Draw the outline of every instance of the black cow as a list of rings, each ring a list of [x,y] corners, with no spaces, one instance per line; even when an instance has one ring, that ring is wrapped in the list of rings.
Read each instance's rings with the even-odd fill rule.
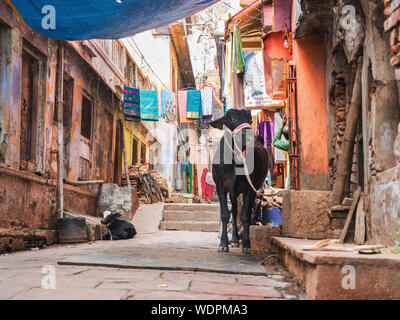
[[[119,240],[130,239],[134,237],[137,233],[132,223],[118,219],[122,215],[118,213],[111,213],[110,211],[106,211],[103,213],[103,217],[101,221],[102,224],[107,226],[109,233],[102,236],[103,240]]]
[[[214,156],[212,169],[213,177],[215,182],[220,203],[220,210],[223,230],[222,231],[220,244],[218,252],[229,252],[228,242],[227,227],[230,216],[229,210],[227,204],[227,194],[229,194],[232,205],[232,213],[233,225],[231,246],[239,247],[239,239],[237,227],[237,197],[243,193],[243,204],[240,218],[243,225],[242,248],[243,253],[250,254],[250,249],[249,228],[251,220],[251,215],[256,195],[254,189],[257,190],[263,185],[268,172],[270,158],[264,145],[263,138],[255,135],[251,127],[252,120],[250,111],[235,109],[230,109],[225,116],[211,123],[213,127],[222,130],[224,126],[228,129],[225,133]],[[249,179],[252,181],[250,185],[244,169],[247,165]],[[242,159],[245,158],[246,164]]]

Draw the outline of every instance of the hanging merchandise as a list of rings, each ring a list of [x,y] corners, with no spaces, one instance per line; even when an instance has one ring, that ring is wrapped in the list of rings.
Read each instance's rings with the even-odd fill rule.
[[[282,163],[286,163],[286,157],[284,151],[280,148],[286,148],[286,147],[289,143],[285,138],[283,134],[282,135],[282,130],[283,122],[281,116],[279,112],[275,113],[275,128],[274,139],[273,143],[278,147],[273,148],[275,149],[275,161],[278,162]]]
[[[213,89],[209,87],[207,87],[201,90],[202,113],[203,120],[207,121],[206,122],[212,118],[214,111],[214,104]]]
[[[202,115],[202,105],[201,94],[200,90],[188,90],[187,93],[187,104],[186,109],[187,113],[186,115],[188,119],[195,119],[193,120],[201,119]]]
[[[174,121],[175,119],[175,113],[174,96],[172,92],[166,90],[162,90],[161,93],[161,104],[160,117],[167,120],[168,121]]]
[[[243,73],[244,71],[245,63],[243,54],[241,38],[240,34],[239,25],[237,22],[234,27],[233,35],[232,54],[232,71],[236,73],[237,74]]]
[[[192,120],[189,120],[187,117],[187,91],[178,91],[177,97],[177,101],[179,116],[179,122],[182,123],[192,123]]]
[[[140,94],[139,89],[132,88],[128,87],[124,87],[123,107],[124,117],[126,121],[133,121],[137,122],[140,121]]]
[[[151,90],[145,90],[141,89],[140,92],[140,104],[141,120],[146,121],[158,121],[159,118],[158,101],[157,91]]]
[[[284,102],[281,100],[274,100],[267,94],[266,87],[264,72],[264,64],[263,60],[262,51],[253,51],[244,53],[245,67],[243,82],[244,82],[245,107],[254,109],[255,108],[260,108],[270,106],[284,106]]]
[[[225,66],[225,78],[223,90],[223,97],[225,98],[226,102],[226,109],[228,110],[232,108],[232,90],[231,86],[232,64],[232,41],[228,41],[226,44]]]

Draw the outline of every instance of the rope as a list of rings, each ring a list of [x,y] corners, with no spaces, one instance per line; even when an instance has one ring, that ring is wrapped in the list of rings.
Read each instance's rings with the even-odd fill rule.
[[[254,186],[250,178],[250,174],[249,173],[245,155],[244,157],[242,153],[243,152],[239,152],[239,158],[243,163],[246,178],[250,186],[254,191],[256,194],[258,191]],[[231,131],[230,129],[226,127],[226,129],[231,135],[233,139],[235,149],[239,150],[240,151],[239,147],[237,145],[235,138],[237,134],[238,133],[244,129],[249,127],[245,126],[247,127],[243,127],[239,129],[241,130],[236,131],[237,129],[235,131]],[[232,152],[234,154],[235,152],[231,145],[227,144],[229,148]],[[250,125],[249,126],[251,129]]]

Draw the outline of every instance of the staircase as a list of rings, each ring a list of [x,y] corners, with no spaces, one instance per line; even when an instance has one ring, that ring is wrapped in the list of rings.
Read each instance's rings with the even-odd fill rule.
[[[164,204],[163,217],[160,226],[161,230],[190,231],[203,232],[219,232],[219,203],[215,204],[200,204],[174,203],[172,204]]]

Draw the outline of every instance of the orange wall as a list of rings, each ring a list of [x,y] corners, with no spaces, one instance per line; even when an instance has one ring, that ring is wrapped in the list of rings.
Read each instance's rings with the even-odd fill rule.
[[[291,61],[292,57],[289,52],[289,49],[285,48],[284,45],[284,39],[282,33],[278,32],[280,33],[275,33],[270,35],[269,37],[264,40],[264,50],[268,55],[271,59],[279,59],[286,58]]]
[[[294,57],[296,61],[297,69],[298,107],[298,118],[301,148],[300,146],[300,188],[303,190],[329,190],[328,173],[327,127],[325,76],[325,64],[324,41],[322,37],[318,35],[294,40]]]

